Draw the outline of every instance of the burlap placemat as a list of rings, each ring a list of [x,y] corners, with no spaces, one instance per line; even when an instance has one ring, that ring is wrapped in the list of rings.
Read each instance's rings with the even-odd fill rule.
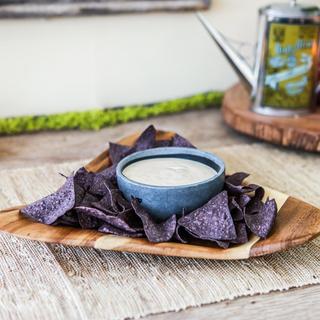
[[[284,252],[243,261],[214,261],[152,256],[140,254],[131,254],[76,247],[67,247],[60,245],[48,245],[39,242],[24,240],[5,234],[0,234],[0,319],[112,319],[137,318],[148,314],[182,309],[246,295],[262,293],[310,284],[320,283],[320,237],[307,245]],[[259,144],[254,145],[221,148],[212,150],[225,159],[229,171],[242,170],[251,172],[254,180],[260,183],[301,198],[314,204],[320,206],[320,160],[316,155],[306,154],[299,155],[292,151],[286,151]],[[45,195],[59,186],[63,180],[56,172],[69,173],[84,163],[75,162],[36,168],[0,171],[0,207],[4,208],[22,203],[27,203]]]

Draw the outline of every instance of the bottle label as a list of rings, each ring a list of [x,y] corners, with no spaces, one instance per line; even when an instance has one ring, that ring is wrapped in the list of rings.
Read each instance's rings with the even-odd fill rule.
[[[269,38],[265,64],[265,72],[263,90],[263,105],[275,108],[292,109],[308,109],[310,105],[314,90],[317,54],[318,54],[319,26],[315,25],[292,25],[281,23],[271,23],[269,26]]]

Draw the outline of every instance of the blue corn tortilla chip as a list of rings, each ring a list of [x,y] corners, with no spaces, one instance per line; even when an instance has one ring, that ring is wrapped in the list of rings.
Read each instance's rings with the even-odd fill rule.
[[[179,242],[184,243],[188,243],[190,239],[190,234],[186,232],[184,228],[177,224],[176,227],[175,233],[173,238]],[[183,208],[181,216],[184,217],[185,215],[185,209]]]
[[[132,209],[131,205],[123,196],[120,190],[116,189],[114,190],[110,190],[111,207],[118,213],[121,213]]]
[[[156,143],[156,130],[154,126],[152,125],[151,125],[145,129],[136,141],[133,148],[134,150],[134,152],[139,151],[145,150],[147,149],[154,148]]]
[[[187,239],[189,238],[189,234],[186,232],[184,228],[177,224],[176,227],[175,233],[174,235],[174,239],[178,241],[178,242],[185,243],[185,244],[189,242],[191,240]]]
[[[242,172],[238,172],[231,175],[227,176],[226,176],[225,180],[226,182],[231,184],[237,186],[241,185],[244,179],[246,179],[249,175],[248,173]]]
[[[236,195],[236,196],[247,193],[250,193],[256,190],[250,185],[234,185],[228,182],[225,182],[224,188],[228,193],[230,195]]]
[[[234,222],[235,221],[240,221],[244,219],[244,212],[243,208],[239,205],[234,196],[233,196],[229,198],[229,208]]]
[[[263,201],[262,201],[258,199],[253,198],[245,208],[245,214],[248,215],[259,213],[262,209],[264,205]]]
[[[116,164],[126,156],[130,153],[131,147],[115,143],[110,142],[109,145],[109,156],[112,162],[112,164]]]
[[[251,190],[248,192],[254,192],[254,197],[261,200],[263,197],[265,192],[263,188],[259,185],[255,184],[248,184],[246,187]]]
[[[128,237],[143,237],[146,235],[142,232],[130,232],[120,229],[108,224],[103,224],[103,225],[99,227],[98,231],[104,233],[111,234],[119,236]]]
[[[84,189],[80,186],[74,183],[75,200],[75,206],[80,205],[83,201],[84,198],[86,194],[86,190]]]
[[[194,148],[197,148],[194,145],[189,142],[189,141],[178,134],[175,134],[172,139],[171,146],[176,147]]]
[[[248,242],[248,236],[246,224],[243,222],[235,222],[236,233],[237,235],[236,239],[235,239],[230,242],[237,244],[243,244],[247,242]]]
[[[105,217],[107,216],[105,213],[98,209],[94,208],[81,206],[82,207],[75,207],[74,209],[78,215],[79,216],[80,214],[84,216],[93,217],[99,220],[104,221]]]
[[[122,212],[117,215],[118,218],[121,219],[127,223],[130,227],[138,232],[140,231],[144,231],[144,227],[142,221],[139,216],[135,213],[132,207],[131,206],[131,210]]]
[[[170,147],[172,143],[172,141],[170,140],[157,140],[155,143],[155,148],[162,147]]]
[[[255,184],[243,185],[236,185],[232,184],[229,182],[225,181],[224,188],[228,193],[230,195],[234,195],[239,196],[242,194],[253,193],[257,193],[258,195],[263,197],[264,193],[264,189],[260,186]]]
[[[263,205],[257,213],[253,213],[249,214],[245,213],[245,222],[249,229],[256,235],[262,238],[266,238],[270,232],[274,224],[277,212],[277,207],[276,203],[274,199],[270,200],[268,199]]]
[[[103,198],[96,202],[94,202],[90,205],[93,207],[102,211],[107,214],[116,215],[118,214],[117,210],[115,210],[112,204],[112,202],[110,194],[106,194]]]
[[[78,216],[74,210],[70,210],[72,211],[69,211],[65,214],[57,219],[52,225],[60,225],[76,227],[80,227]]]
[[[95,195],[99,196],[103,196],[110,192],[109,191],[109,190],[116,189],[116,186],[112,183],[110,179],[109,179],[104,175],[100,173],[96,173],[93,178],[92,181],[92,183],[89,189],[89,192]]]
[[[238,196],[239,202],[238,200],[239,205],[243,207],[248,203],[250,199],[248,197],[250,196],[243,196],[247,193],[251,193],[254,192],[256,198],[262,199],[264,195],[264,190],[261,186],[254,184],[242,185],[244,179],[246,179],[249,175],[248,173],[242,172],[238,172],[226,177],[224,189],[228,191],[229,195],[234,195]]]
[[[102,223],[99,219],[94,216],[90,215],[88,215],[86,211],[81,211],[76,208],[75,211],[77,212],[78,216],[79,223],[82,229],[94,229],[98,228],[101,224]]]
[[[111,184],[105,186],[106,193],[99,201],[92,203],[92,206],[99,209],[105,211],[103,212],[109,213],[113,215],[117,215],[118,213],[125,212],[132,210],[131,204],[125,199],[119,189],[114,188]]]
[[[226,191],[223,191],[211,199],[203,206],[186,215],[178,220],[178,224],[184,227],[189,232],[201,239],[217,241],[215,240],[232,240],[236,238],[236,232],[232,217],[228,205],[228,196]]]
[[[224,248],[228,248],[230,243],[229,241],[222,241],[210,239],[208,240],[203,238],[199,238],[198,235],[194,234],[189,231],[188,231],[183,227],[181,225],[177,224],[175,234],[173,238],[179,242],[186,244],[187,243],[197,244],[202,245],[214,242],[215,243],[220,247]]]
[[[104,220],[106,222],[110,225],[111,225],[119,229],[123,230],[127,232],[132,232],[132,233],[136,232],[140,231],[139,232],[143,231],[143,229],[142,227],[136,228],[129,225],[129,224],[124,217],[114,216],[106,216]]]
[[[79,205],[83,200],[88,190],[91,188],[95,174],[87,171],[84,167],[82,167],[76,171],[74,175],[74,184],[76,200],[75,201],[75,205]]]
[[[156,141],[156,131],[155,126],[151,125],[144,130],[138,138],[135,143],[132,147],[119,144],[110,142],[109,145],[109,156],[113,165],[117,164],[118,162],[128,155],[137,151],[140,151],[156,147],[158,146],[159,142]]]
[[[106,214],[102,211],[98,209],[89,207],[76,207],[75,210],[79,217],[79,221],[81,226],[80,215],[87,224],[96,223],[95,227],[99,225],[106,223],[124,231],[133,233],[139,231],[143,230],[141,224],[140,226],[133,220],[131,215],[128,213],[116,216]]]
[[[253,190],[246,188],[246,187],[242,185],[243,180],[249,176],[249,174],[244,172],[238,172],[226,177],[225,180],[225,190],[227,190],[229,194],[235,195],[239,195],[247,192],[251,192]]]
[[[84,198],[92,183],[93,178],[94,174],[89,172],[83,167],[82,167],[76,171],[74,175],[74,179],[75,197],[75,206],[80,205]]]
[[[251,185],[248,185],[252,188],[255,188],[254,193],[255,191],[255,193],[252,199],[256,200],[257,201],[262,200],[265,194],[265,192],[264,188],[258,185],[249,184]]]
[[[174,215],[165,221],[161,222],[156,222],[144,208],[139,203],[138,199],[133,199],[131,202],[133,208],[135,212],[140,218],[142,222],[145,233],[149,241],[157,243],[160,242],[165,242],[171,240],[175,232],[176,226],[176,216]]]
[[[90,206],[94,203],[100,200],[99,199],[97,196],[96,196],[88,192],[87,191],[80,202],[75,204],[75,206]]]
[[[214,242],[220,247],[224,249],[225,249],[229,248],[230,244],[230,242],[228,241],[223,241],[215,240]]]
[[[118,190],[117,189],[116,201],[117,204],[119,209],[119,213],[125,212],[129,210],[132,210],[132,207],[130,203],[123,197],[122,193]]]
[[[111,166],[97,173],[96,174],[96,175],[100,175],[104,177],[107,180],[113,184],[116,185],[116,170],[117,164],[112,164]]]
[[[196,235],[189,232],[184,228],[178,224],[177,224],[175,233],[174,238],[177,241],[185,244],[189,243],[202,245],[207,244],[205,245],[212,243],[213,242],[219,246],[220,247],[225,249],[229,247],[230,243],[229,241],[225,241],[213,240],[211,239],[207,241],[205,239],[201,239]]]
[[[249,195],[245,194],[243,194],[239,195],[236,199],[236,201],[238,204],[242,209],[247,206],[248,203],[250,202],[251,198]]]
[[[237,235],[235,239],[230,241],[222,241],[210,239],[207,239],[211,242],[213,242],[215,243],[220,247],[224,249],[225,249],[229,248],[230,244],[243,244],[248,242],[248,237],[247,228],[244,222],[235,222],[235,226],[236,232]],[[190,241],[186,241],[186,237],[183,237],[185,238],[181,239],[185,241],[183,243],[192,242],[192,240]],[[193,237],[197,238],[196,234],[195,236],[194,234]],[[202,240],[206,240],[204,239],[202,238]],[[178,232],[181,233],[181,231]]]
[[[228,248],[230,244],[230,241],[224,240],[216,240],[211,238],[207,238],[204,236],[200,236],[191,232],[187,230],[184,230],[192,236],[191,240],[189,242],[193,244],[205,245],[209,245],[213,243],[224,249]]]
[[[74,175],[74,183],[79,186],[85,190],[88,190],[90,187],[92,183],[92,178],[93,180],[94,174],[90,172],[89,172],[83,167],[82,167],[76,171]]]
[[[45,224],[53,224],[56,220],[74,207],[75,201],[74,176],[69,176],[63,186],[53,193],[21,209],[21,213],[25,216],[32,219]]]

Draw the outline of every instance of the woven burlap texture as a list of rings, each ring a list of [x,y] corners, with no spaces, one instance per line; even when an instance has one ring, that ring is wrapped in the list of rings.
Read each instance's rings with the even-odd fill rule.
[[[177,310],[228,299],[306,285],[320,283],[320,242],[319,238],[301,247],[284,252],[263,257],[240,261],[213,261],[123,253],[99,250],[91,248],[71,247],[60,245],[53,245],[21,239],[2,233],[0,237],[0,319],[113,319],[136,318],[149,314]],[[305,200],[320,207],[320,159],[315,155],[283,150],[260,144],[221,148],[210,150],[224,158],[229,172],[241,170],[252,173],[252,180]],[[55,190],[64,180],[57,172],[66,174],[86,163],[84,161],[39,167],[0,171],[0,209],[33,201]]]

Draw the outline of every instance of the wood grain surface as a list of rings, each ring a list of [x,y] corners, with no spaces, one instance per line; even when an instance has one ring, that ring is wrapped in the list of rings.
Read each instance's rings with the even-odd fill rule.
[[[320,307],[318,302],[320,295],[320,285],[292,289],[281,292],[273,292],[266,294],[238,298],[238,299],[211,304],[196,308],[189,308],[183,311],[177,312],[173,312],[147,316],[144,320],[210,320],[212,319],[227,320],[233,319],[238,320],[246,320],[250,319],[259,320],[318,320],[320,317]]]
[[[17,208],[3,212],[0,221],[0,231],[11,233],[19,237],[51,243],[58,243],[67,245],[92,247],[102,249],[129,252],[145,253],[158,255],[213,259],[244,259],[255,256],[259,256],[287,249],[305,243],[320,234],[320,210],[306,203],[269,188],[265,188],[267,197],[275,199],[279,210],[271,236],[264,240],[260,240],[257,236],[252,236],[248,243],[224,249],[212,246],[175,243],[176,242],[152,243],[145,239],[123,237],[103,234],[97,231],[61,226],[50,226],[34,222],[22,216]],[[107,149],[85,166],[89,172],[98,172],[110,165]],[[140,133],[136,133],[118,141],[125,145],[133,145]],[[157,131],[157,140],[170,139],[174,134],[173,132]]]
[[[104,128],[98,131],[85,131],[73,130],[53,132],[45,132],[29,134],[23,134],[12,136],[4,136],[0,137],[0,170],[36,166],[46,164],[51,164],[95,158],[97,154],[105,150],[109,141],[116,141],[123,137],[125,132],[135,132],[144,130],[151,122],[158,128],[163,128],[169,131],[175,130],[188,139],[196,143],[197,147],[204,150],[223,146],[242,145],[255,142],[255,139],[244,136],[224,125],[219,109],[214,108],[197,111],[190,111],[182,113],[170,115],[165,115],[149,119],[136,121],[111,127]]]
[[[249,94],[241,84],[234,86],[226,92],[223,103],[223,117],[225,121],[229,126],[238,131],[257,138],[263,140],[288,147],[291,147],[316,152],[320,152],[320,113],[308,114],[309,115],[290,117],[277,117],[260,115],[251,111],[251,103]]]

